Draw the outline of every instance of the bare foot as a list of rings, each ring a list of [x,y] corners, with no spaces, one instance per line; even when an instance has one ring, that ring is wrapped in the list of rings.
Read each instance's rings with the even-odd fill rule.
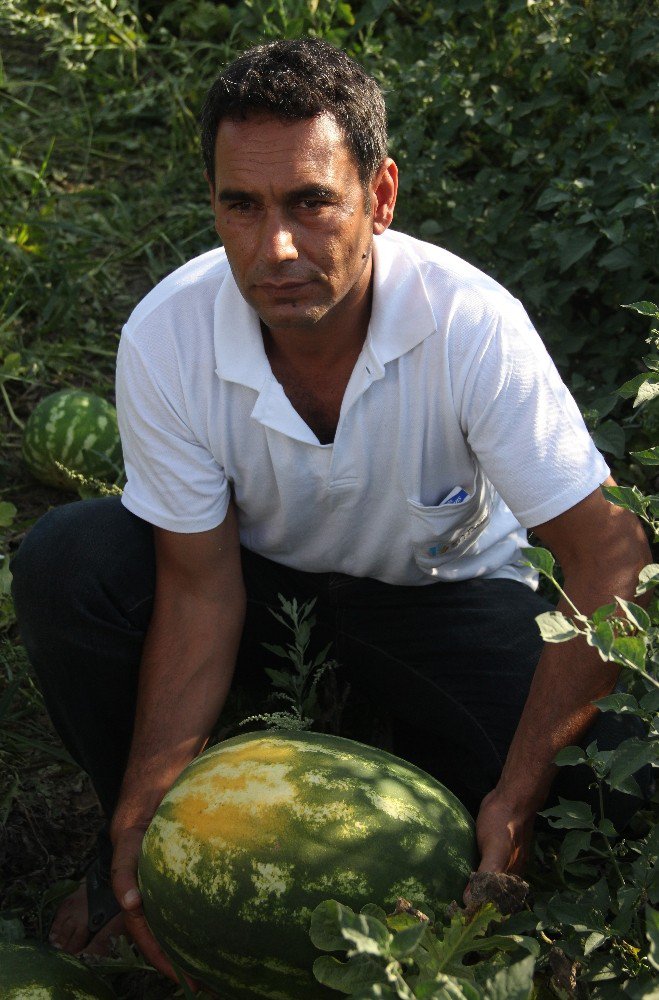
[[[115,938],[126,932],[122,912],[116,915],[92,938],[88,929],[88,910],[86,886],[84,881],[73,893],[64,899],[54,918],[49,937],[50,943],[64,951],[73,954],[86,953],[107,956],[111,948],[111,937]]]

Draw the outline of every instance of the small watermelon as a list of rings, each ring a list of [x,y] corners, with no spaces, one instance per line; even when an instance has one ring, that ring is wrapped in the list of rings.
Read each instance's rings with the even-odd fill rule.
[[[35,942],[0,942],[0,997],[4,1000],[115,1000],[115,994],[105,983],[73,956]]]
[[[100,396],[80,390],[65,390],[47,396],[39,402],[27,421],[23,437],[23,457],[32,474],[43,483],[65,490],[79,490],[79,481],[66,470],[103,483],[114,484],[123,475],[123,462],[115,408]]]
[[[228,1000],[319,1000],[336,996],[313,979],[312,966],[317,954],[308,936],[311,913],[320,902],[330,897],[358,910],[369,901],[389,910],[401,895],[421,908],[438,909],[461,895],[477,858],[472,818],[453,794],[426,773],[389,753],[345,739],[311,732],[266,732],[244,734],[215,746],[189,765],[165,796],[145,836],[139,870],[145,912],[154,935],[177,965]]]

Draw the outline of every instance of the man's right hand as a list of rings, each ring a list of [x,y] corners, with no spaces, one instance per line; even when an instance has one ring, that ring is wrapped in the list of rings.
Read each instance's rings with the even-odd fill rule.
[[[178,978],[171,963],[151,932],[142,908],[142,899],[137,880],[137,869],[142,842],[146,831],[146,826],[126,828],[113,836],[114,850],[112,865],[112,887],[118,901],[122,908],[127,933],[134,942],[145,959],[160,973],[177,982]],[[188,979],[190,987],[196,990],[196,984]]]

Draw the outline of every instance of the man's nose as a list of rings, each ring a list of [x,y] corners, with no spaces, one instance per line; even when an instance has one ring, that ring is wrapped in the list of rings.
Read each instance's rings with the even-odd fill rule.
[[[271,263],[277,263],[289,260],[296,260],[298,256],[294,235],[291,226],[287,224],[285,219],[278,215],[265,220],[263,235],[263,252],[266,259]]]

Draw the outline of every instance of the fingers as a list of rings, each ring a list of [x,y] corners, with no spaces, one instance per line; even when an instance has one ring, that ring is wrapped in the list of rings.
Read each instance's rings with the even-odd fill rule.
[[[138,886],[137,871],[142,842],[145,832],[144,828],[131,828],[123,831],[116,837],[112,865],[112,884],[113,890],[123,910],[126,930],[146,960],[160,973],[177,982],[178,978],[168,958],[150,931],[142,906],[142,897]]]

